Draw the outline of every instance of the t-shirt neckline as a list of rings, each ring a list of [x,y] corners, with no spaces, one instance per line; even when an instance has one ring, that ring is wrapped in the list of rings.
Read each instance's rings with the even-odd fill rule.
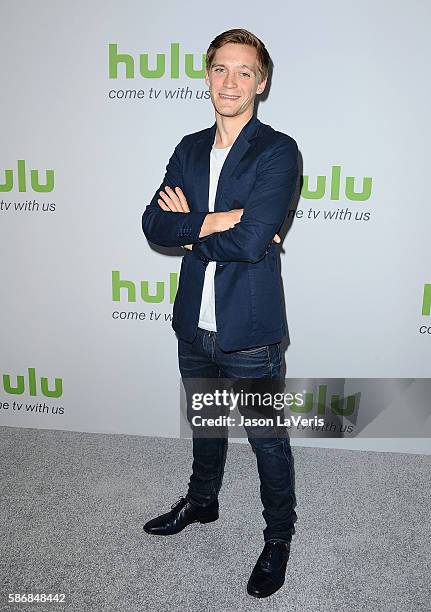
[[[215,144],[216,140],[214,140],[212,148],[212,150],[219,151],[226,151],[230,149],[233,145],[235,143],[233,143],[227,147],[219,148],[220,147],[215,147]]]

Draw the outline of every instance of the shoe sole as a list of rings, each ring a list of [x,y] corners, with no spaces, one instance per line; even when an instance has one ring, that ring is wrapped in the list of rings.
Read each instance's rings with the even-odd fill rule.
[[[193,522],[208,523],[213,522],[219,519],[219,518],[218,514],[216,517],[201,519],[199,519]]]
[[[181,529],[178,531],[173,532],[169,533],[158,533],[151,531],[147,531],[144,526],[144,531],[150,535],[159,535],[163,536],[176,535],[176,534],[181,532],[182,531],[191,524],[196,523],[200,523],[204,524],[214,522],[219,519],[219,516],[215,517],[198,519],[192,521],[186,525]]]
[[[281,589],[284,584],[285,581],[283,581],[283,583],[274,590],[266,594],[258,594],[251,592],[247,589],[248,596],[249,595],[255,598],[265,598],[270,596],[277,592],[280,588]]]

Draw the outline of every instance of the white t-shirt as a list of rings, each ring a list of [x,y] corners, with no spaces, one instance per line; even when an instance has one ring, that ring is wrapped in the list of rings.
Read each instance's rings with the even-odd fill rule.
[[[215,309],[215,300],[214,277],[216,269],[216,261],[210,261],[206,268],[202,296],[198,326],[209,331],[217,331]],[[219,176],[224,162],[230,150],[232,145],[225,148],[215,148],[215,140],[210,155],[209,203],[208,204],[209,212],[214,212],[214,206]]]

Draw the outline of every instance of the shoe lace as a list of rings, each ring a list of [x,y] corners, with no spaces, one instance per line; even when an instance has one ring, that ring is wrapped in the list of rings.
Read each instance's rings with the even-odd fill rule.
[[[261,565],[262,569],[267,570],[269,570],[271,566],[271,561],[273,553],[274,547],[270,545],[267,549],[266,553],[261,560]]]
[[[185,500],[184,496],[181,496],[175,503],[171,505],[171,509],[176,509],[181,503],[182,505],[184,498]]]
[[[262,556],[260,563],[261,567],[264,571],[268,571],[271,569],[271,565],[272,557],[274,553],[276,547],[271,543],[267,543],[265,547],[264,553]]]

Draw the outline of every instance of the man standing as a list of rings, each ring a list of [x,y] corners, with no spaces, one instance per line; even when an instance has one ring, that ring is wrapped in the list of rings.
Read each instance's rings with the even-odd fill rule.
[[[277,234],[286,216],[298,176],[298,151],[296,142],[290,137],[260,122],[253,114],[256,95],[263,93],[267,81],[270,57],[262,41],[246,30],[234,29],[221,34],[213,40],[207,52],[205,81],[209,87],[216,120],[212,127],[185,136],[177,146],[167,165],[164,181],[143,214],[142,225],[146,237],[155,244],[185,249],[174,307],[172,325],[177,334],[179,367],[183,380],[226,377],[236,380],[247,378],[279,378],[281,368],[280,340],[289,333],[284,317],[281,282],[275,243],[280,241]],[[254,567],[247,585],[248,594],[257,597],[267,597],[283,585],[296,520],[293,458],[287,433],[282,437],[274,428],[272,438],[265,428],[245,427],[249,441],[256,455],[265,524],[263,550]],[[143,530],[153,535],[173,535],[193,522],[207,523],[218,519],[218,496],[222,483],[228,441],[227,434],[216,437],[193,436],[193,465],[187,494],[171,507],[170,511],[146,523]]]

